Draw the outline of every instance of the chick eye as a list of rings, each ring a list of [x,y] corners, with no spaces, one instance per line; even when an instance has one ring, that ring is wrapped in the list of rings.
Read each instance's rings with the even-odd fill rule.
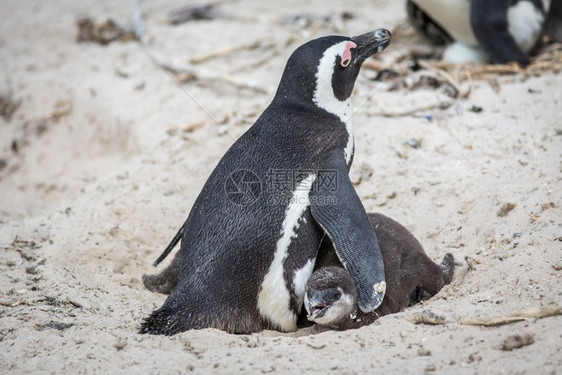
[[[345,59],[342,59],[340,63],[340,66],[344,68],[345,68],[350,65],[351,59],[349,58]]]

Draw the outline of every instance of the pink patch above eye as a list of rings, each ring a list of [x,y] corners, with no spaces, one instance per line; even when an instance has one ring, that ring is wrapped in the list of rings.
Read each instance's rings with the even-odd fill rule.
[[[356,43],[349,41],[346,45],[343,53],[341,57],[341,61],[340,65],[343,67],[347,67],[350,64],[352,56],[351,49],[355,48],[357,47]]]

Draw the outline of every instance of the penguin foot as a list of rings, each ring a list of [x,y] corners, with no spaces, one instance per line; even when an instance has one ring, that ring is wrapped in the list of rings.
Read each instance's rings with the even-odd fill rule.
[[[410,300],[408,306],[412,306],[424,300],[431,298],[431,295],[419,287],[416,287],[410,296]]]
[[[165,335],[170,336],[180,331],[173,330],[175,325],[173,321],[173,317],[169,311],[160,309],[155,311],[142,322],[139,331],[140,334]]]

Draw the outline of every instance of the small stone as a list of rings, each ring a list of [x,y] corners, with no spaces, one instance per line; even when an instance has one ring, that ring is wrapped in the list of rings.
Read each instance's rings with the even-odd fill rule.
[[[51,322],[39,325],[36,325],[36,330],[41,331],[50,330],[54,329],[57,330],[62,331],[69,328],[73,326],[75,324],[71,323],[55,322],[51,321]]]
[[[517,335],[512,335],[506,338],[503,343],[501,350],[509,351],[533,344],[535,341],[533,335],[529,334],[520,335],[516,334]]]
[[[36,264],[35,266],[27,267],[25,270],[27,274],[37,275],[36,274],[38,273],[37,266]]]
[[[417,352],[418,356],[431,356],[431,351],[423,347],[420,347]]]
[[[436,366],[434,365],[428,365],[425,369],[426,372],[432,372],[436,371]]]
[[[248,338],[248,341],[247,346],[250,348],[254,348],[258,346],[259,342],[259,336],[256,334],[252,334],[251,337]]]
[[[480,261],[471,257],[467,256],[465,256],[465,261],[466,261],[468,266],[470,270],[475,270],[477,264],[480,264]]]
[[[269,367],[268,365],[268,367],[261,370],[262,373],[270,373],[275,372],[275,368],[274,367],[270,365]]]
[[[404,144],[414,149],[418,149],[421,148],[421,142],[417,139],[413,138],[404,143]]]
[[[121,351],[127,345],[127,341],[123,339],[119,338],[118,340],[113,346],[117,351]]]
[[[512,210],[516,207],[516,204],[514,203],[504,203],[498,211],[497,214],[498,217],[504,217]]]

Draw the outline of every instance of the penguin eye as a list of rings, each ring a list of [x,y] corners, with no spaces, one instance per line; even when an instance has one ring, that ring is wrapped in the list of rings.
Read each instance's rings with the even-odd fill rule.
[[[347,59],[342,59],[340,63],[340,66],[344,68],[347,68],[345,67],[349,66],[350,62],[351,62],[351,58],[345,58]]]

